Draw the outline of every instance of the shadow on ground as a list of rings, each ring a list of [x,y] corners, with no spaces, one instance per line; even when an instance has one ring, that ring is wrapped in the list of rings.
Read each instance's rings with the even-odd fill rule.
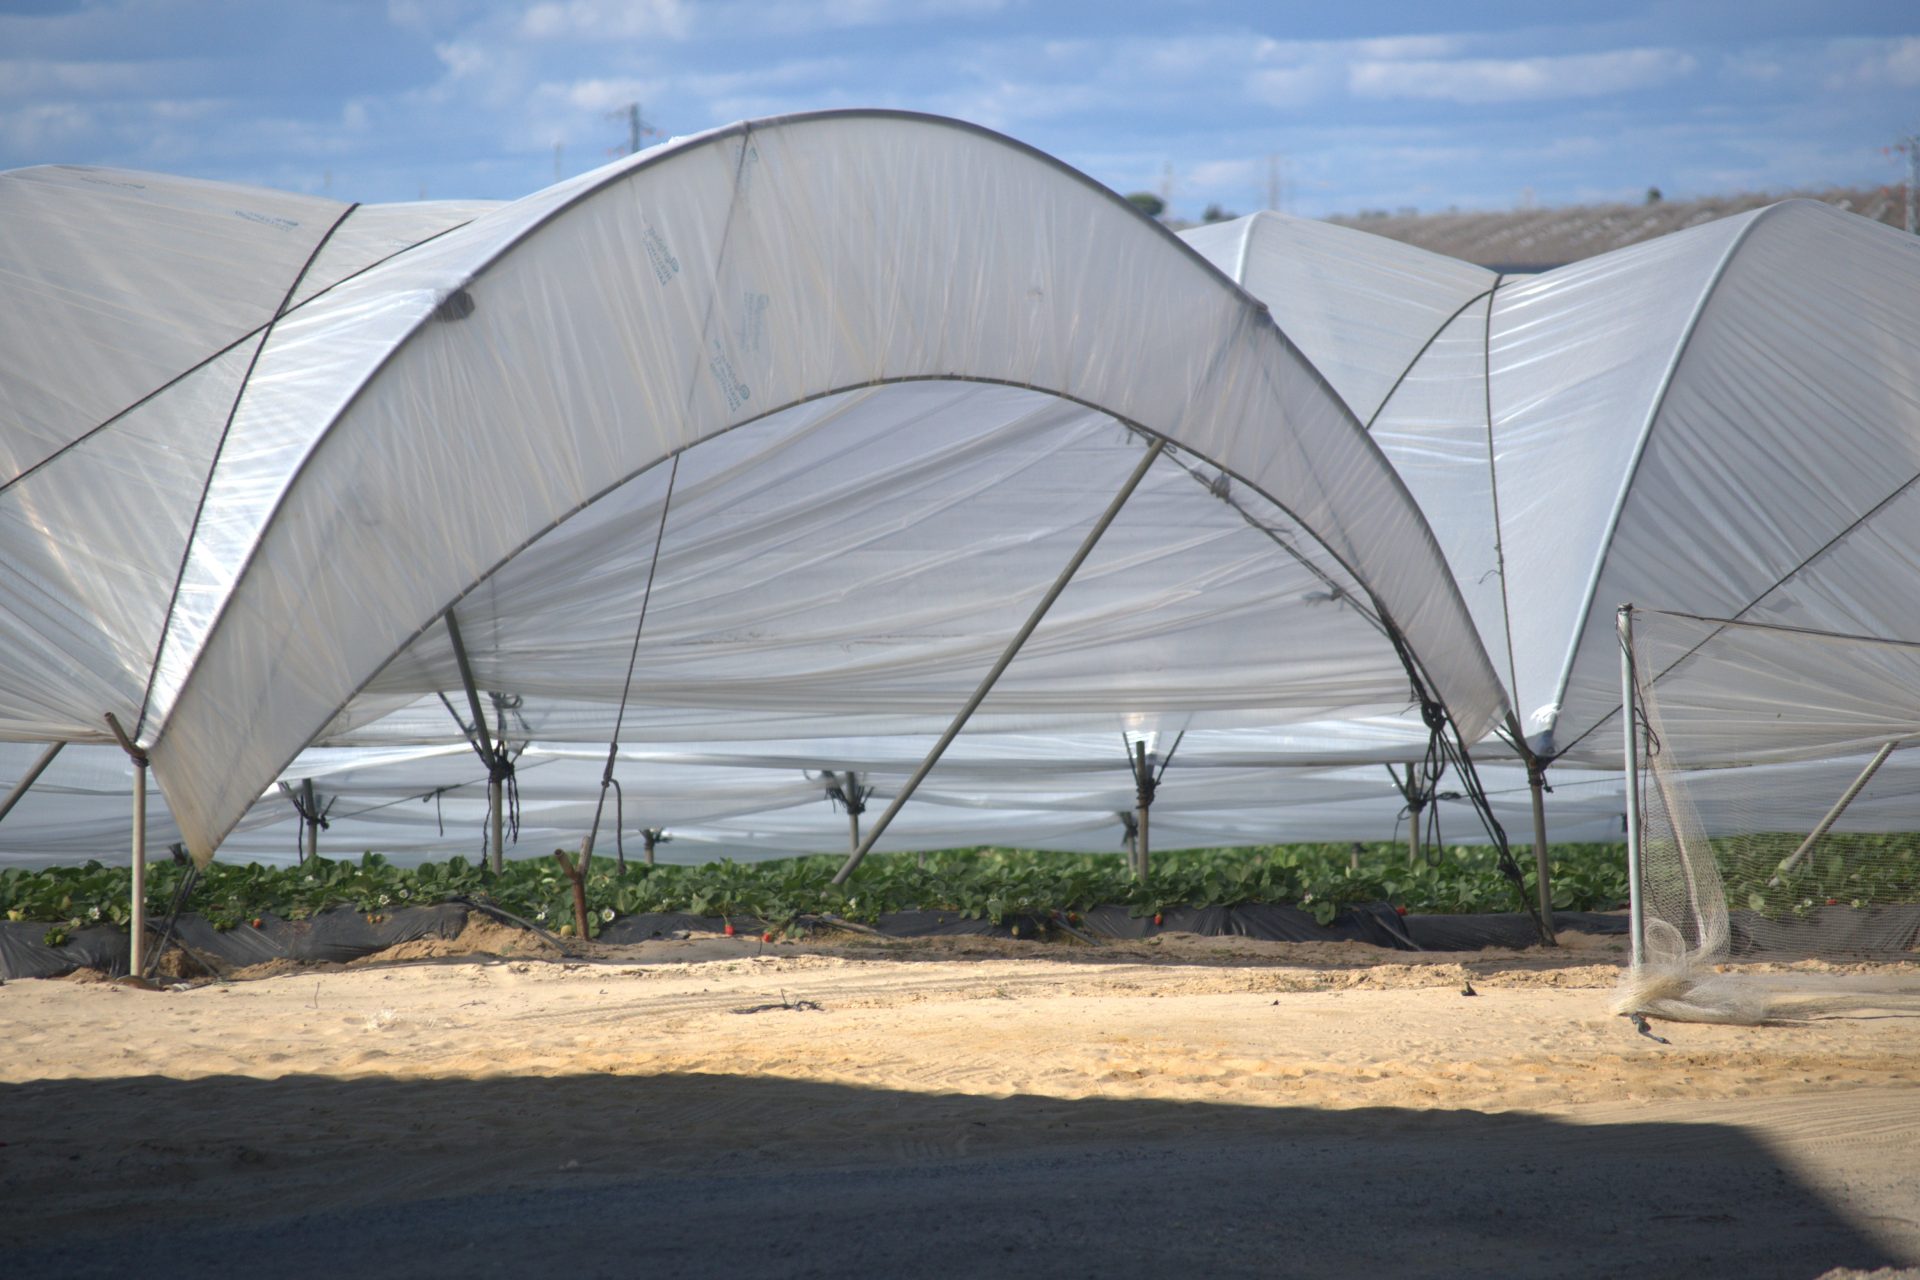
[[[284,1275],[702,1275],[1132,1275],[1813,1277],[1834,1266],[1875,1267],[1898,1262],[1742,1129],[1700,1124],[1577,1125],[1522,1115],[1380,1109],[1336,1111],[1102,1099],[984,1098],[759,1078],[684,1075],[422,1080],[309,1077],[46,1081],[0,1087],[0,1249],[9,1275],[213,1275],[265,1269]]]

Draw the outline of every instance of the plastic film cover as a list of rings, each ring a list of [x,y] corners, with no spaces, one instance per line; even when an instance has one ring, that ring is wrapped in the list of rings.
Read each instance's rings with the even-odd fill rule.
[[[1899,640],[1920,639],[1912,582],[1920,516],[1914,491],[1920,472],[1920,365],[1912,358],[1920,325],[1920,240],[1814,202],[1793,201],[1761,211],[1731,256],[1680,360],[1625,502],[1568,684],[1569,734],[1601,722],[1618,704],[1617,647],[1613,640],[1612,610],[1621,603]],[[1802,651],[1806,666],[1781,672],[1802,684],[1795,706],[1844,673],[1844,705],[1910,706],[1908,671],[1877,685],[1861,683],[1871,669],[1836,674],[1818,645]],[[1688,680],[1719,681],[1689,696],[1704,706],[1719,692],[1736,702],[1752,696],[1739,669],[1692,664]],[[1795,740],[1791,715],[1766,733],[1783,751],[1819,751],[1819,732]],[[1576,750],[1617,759],[1617,734],[1597,733]]]
[[[1560,690],[1577,639],[1588,624],[1587,601],[1601,559],[1607,555],[1615,508],[1630,484],[1669,368],[1717,271],[1749,218],[1727,219],[1515,282],[1495,295],[1488,355],[1491,385],[1494,476],[1514,664],[1513,704],[1523,732],[1536,751],[1551,756],[1568,740],[1559,730]],[[1610,624],[1615,599],[1596,606]]]
[[[418,631],[539,532],[681,447],[821,392],[923,376],[989,378],[1073,397],[1160,433],[1268,494],[1355,573],[1407,634],[1466,732],[1476,734],[1498,713],[1499,690],[1423,521],[1357,423],[1254,309],[1128,206],[1053,163],[977,130],[923,119],[854,114],[729,130],[655,153],[480,218],[331,291],[277,325],[223,455],[168,635],[149,716],[155,765],[191,843],[203,857],[267,779]],[[983,232],[1011,202],[1037,211],[1019,236]]]
[[[1486,269],[1361,231],[1270,211],[1181,232],[1182,238],[1269,308],[1280,328],[1326,378],[1363,423],[1369,423],[1424,347],[1470,300],[1493,289],[1496,276]]]

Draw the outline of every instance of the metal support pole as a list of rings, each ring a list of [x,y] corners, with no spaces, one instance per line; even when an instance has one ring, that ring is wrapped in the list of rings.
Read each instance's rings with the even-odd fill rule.
[[[0,822],[4,819],[29,790],[64,747],[65,742],[54,742],[47,747],[23,776],[12,788],[4,800],[0,802]]]
[[[504,866],[504,813],[503,782],[499,776],[491,776],[488,785],[489,813],[489,863],[493,872],[501,873]]]
[[[1828,832],[1898,746],[1897,740],[1884,744],[1813,830],[1789,856],[1781,861],[1776,869],[1775,880],[1790,872]]]
[[[1149,816],[1150,806],[1142,805],[1137,808],[1137,830],[1135,850],[1136,861],[1135,876],[1142,883],[1146,883],[1150,877],[1150,855]]]
[[[146,867],[147,763],[144,757],[136,761],[133,788],[132,872],[129,972],[134,977],[144,976],[146,913]]]
[[[1639,766],[1632,619],[1632,605],[1621,605],[1617,614],[1617,629],[1621,650],[1622,716],[1624,736],[1624,765],[1626,788],[1627,862],[1630,920],[1630,960],[1632,968],[1638,969],[1643,963],[1644,917],[1641,870],[1641,822],[1638,787]]]
[[[499,754],[490,735],[468,656],[454,610],[449,608],[443,618],[473,718],[474,747],[477,753],[489,769],[488,797],[489,801],[489,863],[495,874],[504,870],[504,834],[503,789]]]
[[[1149,826],[1152,779],[1147,758],[1146,744],[1144,740],[1136,740],[1132,762],[1136,783],[1136,821],[1133,870],[1136,880],[1144,884],[1148,881],[1150,873],[1150,847]]]
[[[1550,864],[1544,807],[1545,777],[1545,764],[1529,758],[1528,775],[1532,802],[1533,840],[1537,888],[1544,944],[1557,946],[1557,939],[1554,932]]]
[[[134,765],[131,860],[129,975],[136,977],[143,976],[145,954],[144,937],[146,926],[146,810],[148,757],[129,737],[114,714],[108,711],[104,718],[116,740]]]
[[[1416,765],[1408,764],[1407,769],[1407,781],[1405,791],[1409,813],[1408,844],[1408,866],[1411,870],[1417,866],[1420,858],[1424,803],[1420,792]]]
[[[476,748],[484,757],[492,757],[493,746],[466,648],[455,613],[450,607],[443,617],[462,683],[473,717]]]
[[[845,883],[924,779],[929,774],[1051,608],[1166,446],[1164,439],[1155,439],[1118,493],[1089,532],[1086,538],[938,741],[833,879],[833,884]]]
[[[303,814],[305,823],[303,862],[311,862],[318,858],[319,811],[317,807],[313,779],[307,778],[302,781]]]

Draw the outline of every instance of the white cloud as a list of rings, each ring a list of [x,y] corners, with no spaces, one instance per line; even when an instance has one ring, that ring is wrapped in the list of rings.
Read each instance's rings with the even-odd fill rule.
[[[658,82],[632,78],[607,78],[586,80],[560,85],[542,85],[539,92],[542,96],[560,99],[568,107],[578,111],[605,112],[621,109],[633,103],[643,103],[647,97],[660,95],[661,87]]]
[[[1265,181],[1265,166],[1246,159],[1201,161],[1187,169],[1183,176],[1187,184],[1205,191],[1216,191],[1229,188],[1250,188]]]
[[[1246,76],[1245,91],[1253,100],[1275,107],[1295,107],[1302,106],[1326,96],[1339,88],[1339,76],[1336,69],[1325,67],[1291,67],[1255,71]]]
[[[1690,75],[1698,64],[1693,56],[1676,50],[1652,48],[1610,51],[1605,53],[1506,59],[1359,61],[1349,69],[1349,89],[1357,96],[1375,98],[1408,98],[1470,103],[1487,103],[1597,96],[1658,86]]]
[[[1825,88],[1836,91],[1870,88],[1920,88],[1920,37],[1906,37],[1883,44],[1878,43],[1849,57],[1844,64],[1826,77]]]
[[[715,31],[742,30],[779,34],[801,34],[825,30],[909,24],[941,19],[985,17],[1005,9],[1009,0],[740,0],[736,3],[702,6],[702,25]]]
[[[1351,48],[1360,58],[1376,60],[1435,59],[1453,57],[1463,51],[1467,42],[1463,36],[1448,34],[1432,34],[1363,39],[1352,42]]]
[[[518,23],[519,34],[532,39],[625,40],[648,38],[687,39],[693,19],[690,10],[678,0],[544,0],[527,9]]]
[[[446,41],[435,45],[434,51],[453,78],[462,78],[491,75],[495,66],[492,51],[480,43],[468,40]]]
[[[57,153],[90,138],[97,126],[93,114],[85,108],[71,104],[29,105],[18,110],[0,112],[0,145],[14,152],[34,152]]]
[[[675,87],[704,98],[732,97],[755,91],[762,93],[768,89],[822,88],[854,75],[852,64],[842,58],[799,59],[738,71],[684,75],[673,79]]]
[[[1725,74],[1730,78],[1768,87],[1780,83],[1786,74],[1786,67],[1779,57],[1758,53],[1736,53],[1728,57],[1723,65]]]
[[[917,108],[968,121],[999,131],[1017,134],[1024,123],[1054,118],[1077,111],[1096,110],[1110,104],[1106,92],[1093,85],[1036,84],[1006,81],[976,85],[964,90],[930,96]]]
[[[60,60],[0,59],[0,97],[43,100],[62,97],[119,98],[162,92],[172,86],[212,79],[212,65],[193,61],[162,59],[143,61],[113,60]]]

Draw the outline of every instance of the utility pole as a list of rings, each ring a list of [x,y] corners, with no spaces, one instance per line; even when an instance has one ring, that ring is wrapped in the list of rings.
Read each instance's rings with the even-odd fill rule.
[[[648,135],[656,135],[660,132],[644,119],[641,103],[633,102],[620,109],[607,113],[608,119],[623,120],[627,124],[628,138],[625,154],[632,155],[641,150],[643,138]]]
[[[1905,195],[1905,229],[1910,234],[1920,234],[1920,214],[1916,207],[1916,188],[1920,186],[1920,135],[1909,135],[1901,141],[1900,149],[1905,152],[1908,162],[1908,172]]]

